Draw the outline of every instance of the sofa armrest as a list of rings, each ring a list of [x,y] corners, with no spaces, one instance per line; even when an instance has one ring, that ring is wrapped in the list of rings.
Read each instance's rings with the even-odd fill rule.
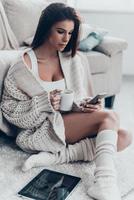
[[[113,37],[107,36],[105,36],[101,43],[96,47],[95,46],[94,50],[97,51],[101,52],[108,56],[112,56],[126,49],[127,47],[127,42],[123,39]]]

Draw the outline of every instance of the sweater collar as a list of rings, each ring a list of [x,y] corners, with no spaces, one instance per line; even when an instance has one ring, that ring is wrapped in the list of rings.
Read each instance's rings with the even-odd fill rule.
[[[66,83],[66,87],[67,89],[71,88],[71,84],[69,76],[70,72],[71,59],[70,55],[69,55],[65,53],[58,52],[60,63],[63,74],[64,74],[64,78]]]

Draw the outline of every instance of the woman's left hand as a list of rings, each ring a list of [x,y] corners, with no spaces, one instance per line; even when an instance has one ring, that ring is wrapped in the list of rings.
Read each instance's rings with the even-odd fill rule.
[[[94,105],[89,103],[89,97],[88,99],[84,99],[84,100],[80,105],[82,112],[93,112],[102,110],[102,101],[99,99],[97,104]]]
[[[54,110],[57,111],[59,111],[60,107],[61,95],[60,94],[61,90],[58,90],[56,89],[50,92],[50,99],[51,105],[52,105]]]

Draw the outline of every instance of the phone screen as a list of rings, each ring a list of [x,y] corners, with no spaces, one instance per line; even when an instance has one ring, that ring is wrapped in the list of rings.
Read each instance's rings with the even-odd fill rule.
[[[99,94],[94,97],[94,98],[89,101],[90,104],[97,104],[99,99],[101,99],[107,96],[105,92],[104,94]]]

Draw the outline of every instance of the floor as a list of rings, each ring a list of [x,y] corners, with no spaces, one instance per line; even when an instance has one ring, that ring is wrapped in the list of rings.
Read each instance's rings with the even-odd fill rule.
[[[119,113],[120,117],[121,126],[125,127],[131,130],[132,132],[134,129],[134,76],[124,76],[122,81],[122,85],[120,93],[116,96],[114,106],[114,110]]]
[[[122,127],[129,130],[133,133],[134,133],[134,76],[124,76],[123,79],[121,91],[116,97],[114,105],[114,110],[119,113],[120,117],[120,119],[121,127]],[[134,192],[132,192],[124,199],[127,200],[134,200]]]

